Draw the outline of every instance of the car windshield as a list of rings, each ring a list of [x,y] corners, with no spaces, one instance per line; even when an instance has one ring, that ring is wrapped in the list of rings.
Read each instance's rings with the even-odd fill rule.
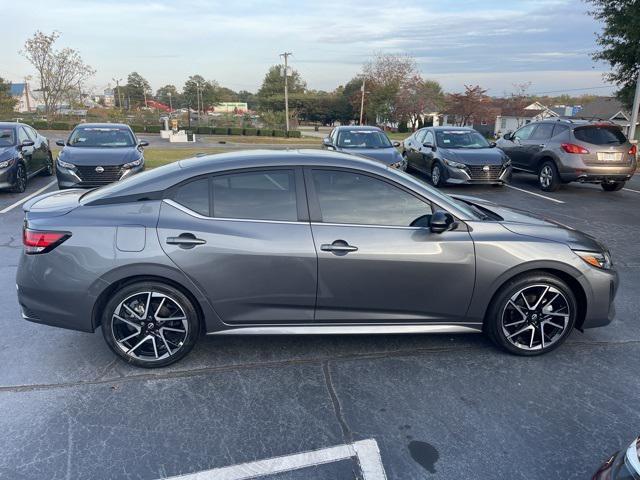
[[[131,147],[135,145],[135,141],[131,132],[128,128],[122,127],[83,127],[74,129],[67,144],[74,147],[93,147],[106,148]]]
[[[14,145],[15,141],[15,135],[14,130],[10,128],[5,128],[7,129],[0,129],[0,147],[10,146]]]
[[[577,140],[596,145],[621,145],[626,143],[627,139],[624,134],[619,128],[612,126],[602,126],[592,125],[574,129],[574,135]]]
[[[443,130],[441,131],[436,131],[436,136],[437,146],[442,148],[457,149],[472,149],[489,148],[490,146],[486,139],[480,134],[478,132],[465,130]]]
[[[392,148],[392,145],[385,133],[377,130],[343,130],[338,132],[337,146],[341,148],[360,148],[364,149],[387,148]]]

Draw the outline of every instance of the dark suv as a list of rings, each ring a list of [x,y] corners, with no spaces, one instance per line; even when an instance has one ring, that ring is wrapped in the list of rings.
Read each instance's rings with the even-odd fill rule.
[[[27,186],[28,179],[40,173],[47,175],[53,175],[53,161],[48,139],[41,135],[28,125],[20,123],[6,122],[0,122],[0,189],[9,189],[14,192],[19,193],[24,192]]]
[[[556,191],[561,184],[576,181],[600,184],[605,191],[619,191],[636,170],[637,162],[636,158],[637,147],[629,142],[619,126],[609,122],[592,122],[588,121],[556,119],[530,123],[511,133],[507,133],[496,143],[510,158],[515,169],[537,174],[541,189],[547,191]]]

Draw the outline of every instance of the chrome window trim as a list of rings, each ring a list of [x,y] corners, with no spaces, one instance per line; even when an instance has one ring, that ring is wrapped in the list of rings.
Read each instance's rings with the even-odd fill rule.
[[[162,200],[169,205],[189,215],[199,219],[208,220],[242,222],[260,223],[279,224],[304,224],[308,226],[309,222],[299,221],[268,220],[258,219],[229,218],[221,217],[213,217],[202,215],[170,199],[165,199]]]
[[[409,230],[413,231],[418,230],[423,230],[427,228],[427,227],[396,226],[392,225],[363,224],[343,223],[319,222],[311,222],[311,226],[321,226],[344,227],[352,227],[375,228],[396,229]]]

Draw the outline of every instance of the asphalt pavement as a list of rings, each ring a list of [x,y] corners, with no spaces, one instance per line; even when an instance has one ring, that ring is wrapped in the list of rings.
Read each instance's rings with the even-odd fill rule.
[[[0,193],[0,330],[0,479],[154,479],[201,473],[187,478],[334,479],[533,479],[587,479],[609,454],[629,444],[640,432],[638,365],[640,361],[640,247],[640,177],[634,177],[621,192],[605,193],[598,186],[571,184],[552,194],[539,191],[534,178],[516,173],[512,187],[447,187],[446,192],[472,195],[532,211],[596,236],[609,246],[622,281],[616,301],[617,319],[608,327],[573,333],[567,343],[553,353],[533,358],[514,357],[495,348],[482,335],[284,336],[203,338],[189,356],[169,368],[150,371],[131,367],[116,359],[103,342],[101,333],[87,334],[28,323],[21,319],[15,293],[15,273],[21,246],[22,211],[18,202],[39,190],[56,188],[46,176],[33,179],[24,195]],[[357,446],[364,441],[376,447],[359,453]],[[250,478],[246,472],[264,472]]]

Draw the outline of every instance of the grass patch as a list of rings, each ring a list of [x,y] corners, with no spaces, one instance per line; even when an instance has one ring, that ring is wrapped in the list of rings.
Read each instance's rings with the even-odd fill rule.
[[[294,144],[296,145],[305,144],[321,146],[321,139],[313,137],[289,138],[284,137],[240,136],[241,135],[234,136],[222,135],[204,136],[199,136],[200,139],[210,141],[222,141],[230,143],[239,144]]]
[[[412,135],[412,132],[398,133],[400,132],[386,132],[389,138],[393,141],[402,141]]]
[[[209,154],[224,153],[230,151],[222,148],[169,148],[167,149],[151,148],[145,150],[144,155],[146,168],[151,169],[180,160],[193,157],[200,153]]]

